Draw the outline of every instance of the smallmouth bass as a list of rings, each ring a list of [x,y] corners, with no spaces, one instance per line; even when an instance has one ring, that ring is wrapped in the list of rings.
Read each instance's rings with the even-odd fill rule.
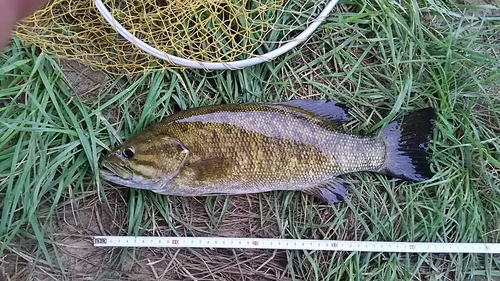
[[[435,110],[431,108],[421,109],[388,124],[379,135],[365,137],[345,133],[341,125],[349,120],[346,107],[333,101],[323,100],[293,100],[287,102],[214,105],[185,110],[167,117],[116,147],[101,160],[100,176],[109,182],[128,187],[149,190],[160,194],[180,196],[195,196],[219,194],[240,194],[264,192],[274,190],[300,190],[329,202],[338,202],[343,200],[347,194],[348,183],[337,176],[360,171],[376,172],[411,181],[422,181],[431,178],[429,145],[435,118]]]

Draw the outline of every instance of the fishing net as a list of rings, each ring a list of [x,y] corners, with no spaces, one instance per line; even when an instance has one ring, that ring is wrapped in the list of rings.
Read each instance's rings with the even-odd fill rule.
[[[145,0],[141,1],[107,0],[102,3],[108,9],[115,20],[137,38],[162,52],[190,60],[221,63],[261,56],[280,47],[291,40],[314,21],[328,2],[324,0],[198,0]],[[36,45],[46,52],[66,58],[77,60],[111,73],[133,73],[142,72],[152,69],[163,69],[174,66],[167,61],[158,59],[141,50],[121,36],[101,15],[92,0],[50,0],[45,7],[20,23],[15,33],[24,43]]]

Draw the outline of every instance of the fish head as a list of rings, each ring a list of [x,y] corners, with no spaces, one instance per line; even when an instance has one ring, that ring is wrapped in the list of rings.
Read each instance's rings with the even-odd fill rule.
[[[168,187],[168,183],[177,176],[186,163],[189,155],[189,151],[178,139],[167,137],[153,138],[135,137],[121,145],[116,147],[103,158],[100,163],[100,175],[107,181],[123,186],[154,191],[159,192]]]

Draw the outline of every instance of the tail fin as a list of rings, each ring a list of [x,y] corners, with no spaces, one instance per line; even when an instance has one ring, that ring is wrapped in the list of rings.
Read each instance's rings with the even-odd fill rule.
[[[422,181],[431,178],[433,174],[430,169],[430,162],[429,143],[433,130],[436,114],[434,108],[424,108],[408,115],[401,120],[393,121],[383,130],[382,135],[386,145],[386,161],[381,172],[388,175],[399,178],[412,181]]]

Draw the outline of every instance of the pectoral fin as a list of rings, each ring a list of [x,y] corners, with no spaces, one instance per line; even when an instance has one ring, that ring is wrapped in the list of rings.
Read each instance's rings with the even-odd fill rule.
[[[332,203],[340,202],[344,200],[348,193],[348,182],[340,178],[336,178],[328,182],[320,185],[305,189],[304,192],[310,194],[327,202]]]
[[[202,182],[205,181],[213,181],[222,178],[226,177],[230,171],[232,164],[229,160],[222,158],[216,158],[204,159],[187,165],[183,170],[189,171],[193,180]]]

